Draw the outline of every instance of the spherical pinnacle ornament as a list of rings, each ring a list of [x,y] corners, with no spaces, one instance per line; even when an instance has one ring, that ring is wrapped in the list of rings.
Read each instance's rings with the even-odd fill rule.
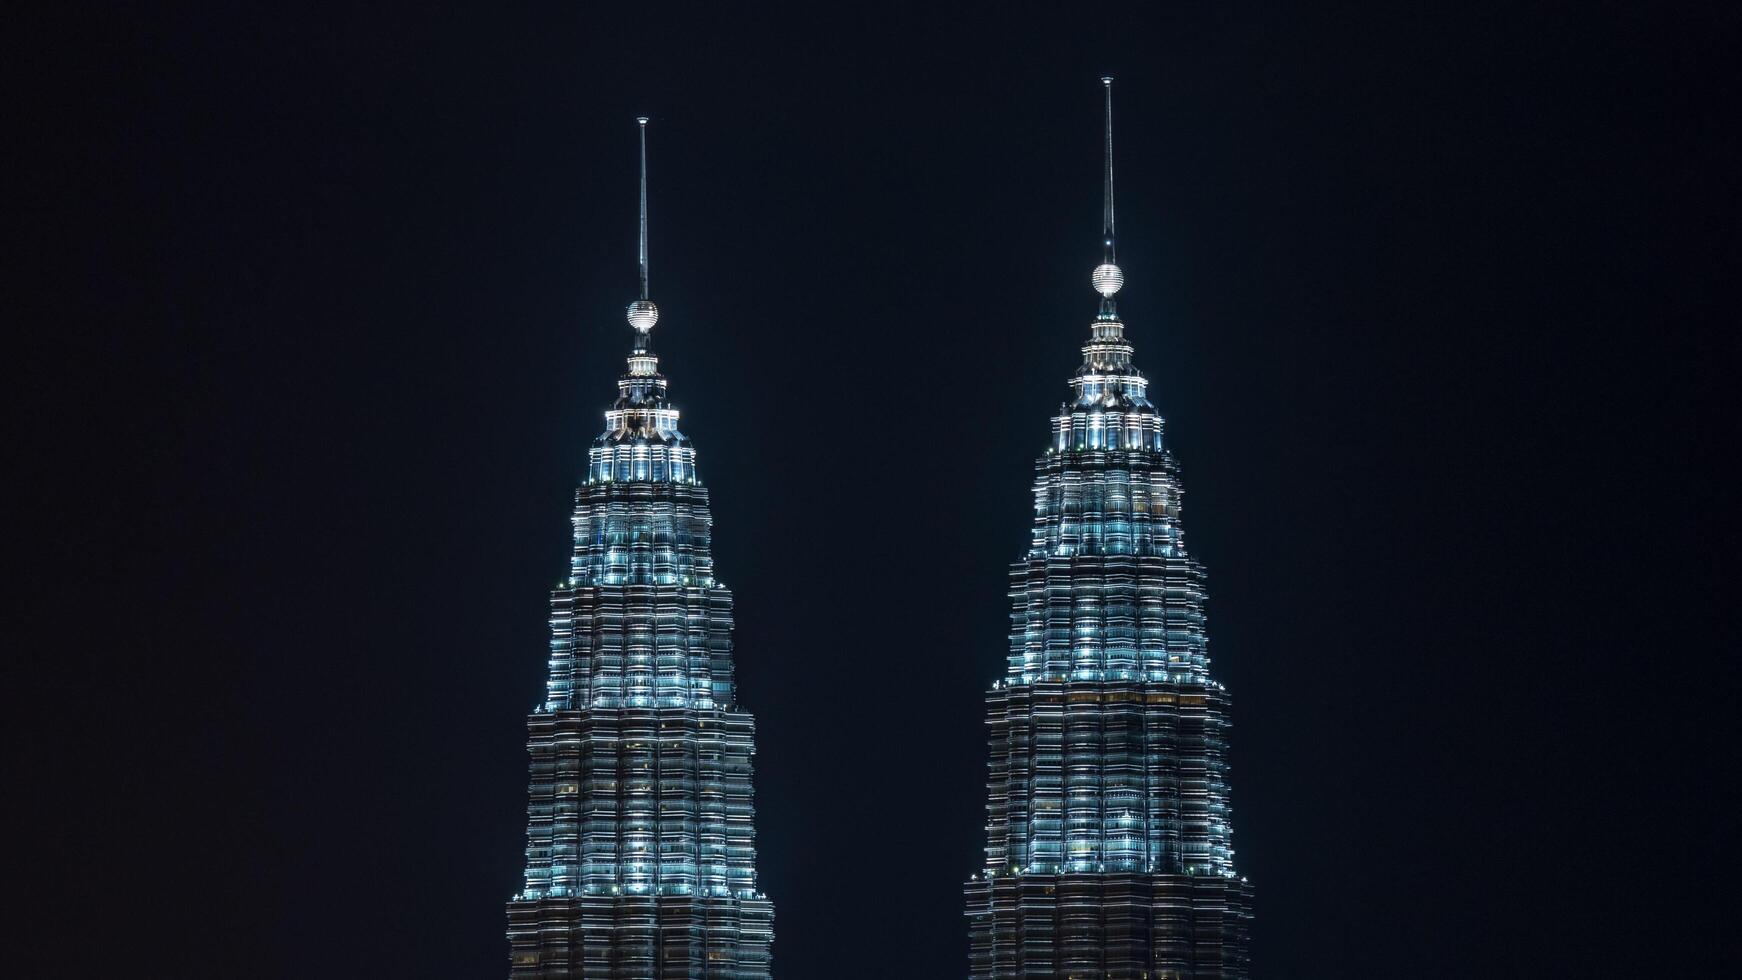
[[[1092,272],[1092,282],[1095,289],[1104,297],[1111,297],[1121,289],[1123,284],[1123,274],[1121,269],[1116,265],[1108,263],[1097,266]]]
[[[658,308],[651,300],[641,299],[632,303],[628,306],[627,317],[630,324],[635,330],[645,333],[651,331],[658,319]]]

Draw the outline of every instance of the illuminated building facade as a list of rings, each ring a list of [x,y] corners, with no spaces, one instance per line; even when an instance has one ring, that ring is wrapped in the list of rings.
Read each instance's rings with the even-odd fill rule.
[[[650,342],[659,311],[648,297],[645,117],[641,127],[641,298],[628,307],[634,342],[604,429],[591,448],[587,476],[575,493],[573,550],[568,577],[552,594],[548,691],[529,717],[530,797],[524,888],[508,905],[511,978],[766,980],[770,974],[773,909],[757,884],[752,783],[754,719],[738,705],[733,666],[731,593],[714,577],[708,492],[697,477],[695,450],[681,432]]]
[[[1105,80],[1107,106],[1103,263],[1091,275],[1102,302],[1067,402],[1053,421],[1050,444],[1036,465],[1034,526],[1028,553],[1011,567],[1011,633],[1007,671],[986,696],[991,756],[985,865],[966,886],[972,980],[1003,978],[1245,978],[1250,888],[1234,869],[1226,762],[1228,695],[1210,675],[1204,615],[1204,571],[1186,552],[1181,530],[1181,479],[1114,306],[1124,277],[1114,258],[1111,78]]]

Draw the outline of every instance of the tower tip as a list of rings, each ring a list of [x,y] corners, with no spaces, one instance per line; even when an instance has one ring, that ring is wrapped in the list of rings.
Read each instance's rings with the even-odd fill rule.
[[[1104,85],[1105,101],[1103,231],[1102,242],[1104,251],[1102,264],[1096,267],[1092,276],[1092,285],[1102,297],[1102,317],[1110,319],[1113,315],[1112,297],[1123,285],[1123,275],[1115,261],[1115,228],[1112,111],[1111,85],[1114,80],[1110,74],[1100,78]]]
[[[644,309],[639,317],[634,310],[643,304],[648,309],[653,309],[649,294],[647,171],[646,125],[649,117],[637,116],[640,157],[638,264],[640,284],[640,298],[636,306],[631,307],[630,321],[637,331],[643,334],[650,330],[657,317],[656,311],[649,317]]]

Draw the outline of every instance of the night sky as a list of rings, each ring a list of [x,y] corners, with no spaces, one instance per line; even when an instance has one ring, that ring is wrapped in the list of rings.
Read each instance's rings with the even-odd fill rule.
[[[1720,405],[1735,384],[1734,318],[1710,300],[1738,271],[1735,85],[1709,72],[1737,29],[1734,14],[1640,15],[1625,5],[1271,5],[1239,3],[993,7],[977,15],[900,8],[506,9],[95,11],[13,28],[10,209],[28,244],[9,265],[13,313],[31,338],[7,360],[17,522],[33,540],[8,658],[8,798],[20,977],[105,975],[311,977],[504,977],[504,901],[519,888],[526,815],[525,716],[544,690],[548,589],[566,569],[571,495],[631,341],[622,310],[635,295],[635,115],[650,115],[652,294],[663,311],[655,342],[714,500],[716,566],[736,596],[740,700],[758,719],[759,868],[776,910],[775,973],[786,980],[962,977],[967,966],[962,881],[980,866],[986,765],[982,693],[1003,668],[1007,566],[1027,545],[1032,470],[1097,306],[1101,74],[1115,74],[1122,314],[1184,472],[1186,543],[1209,570],[1212,669],[1232,690],[1234,844],[1255,890],[1258,977],[1705,976],[1736,943],[1722,859],[1738,821],[1716,803],[1734,780],[1734,517],[1718,472],[1737,447]]]

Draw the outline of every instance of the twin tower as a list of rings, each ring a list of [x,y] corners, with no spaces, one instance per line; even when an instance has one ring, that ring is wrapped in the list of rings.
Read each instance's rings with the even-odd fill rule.
[[[990,765],[984,866],[966,884],[971,980],[1244,978],[1250,890],[1234,869],[1226,763],[1228,695],[1209,673],[1203,568],[1188,555],[1181,532],[1181,480],[1114,305],[1124,278],[1115,258],[1111,82],[1107,77],[1103,259],[1091,278],[1101,298],[1084,355],[1036,468],[1034,521],[1029,549],[1013,566],[1008,666],[987,694]],[[528,719],[531,769],[525,884],[508,906],[512,978],[766,980],[771,974],[773,906],[757,883],[752,779],[755,721],[739,704],[732,654],[732,594],[714,577],[709,500],[650,341],[659,313],[648,292],[645,117],[641,123],[640,297],[627,309],[634,343],[575,500],[570,571],[552,597],[548,690]]]

